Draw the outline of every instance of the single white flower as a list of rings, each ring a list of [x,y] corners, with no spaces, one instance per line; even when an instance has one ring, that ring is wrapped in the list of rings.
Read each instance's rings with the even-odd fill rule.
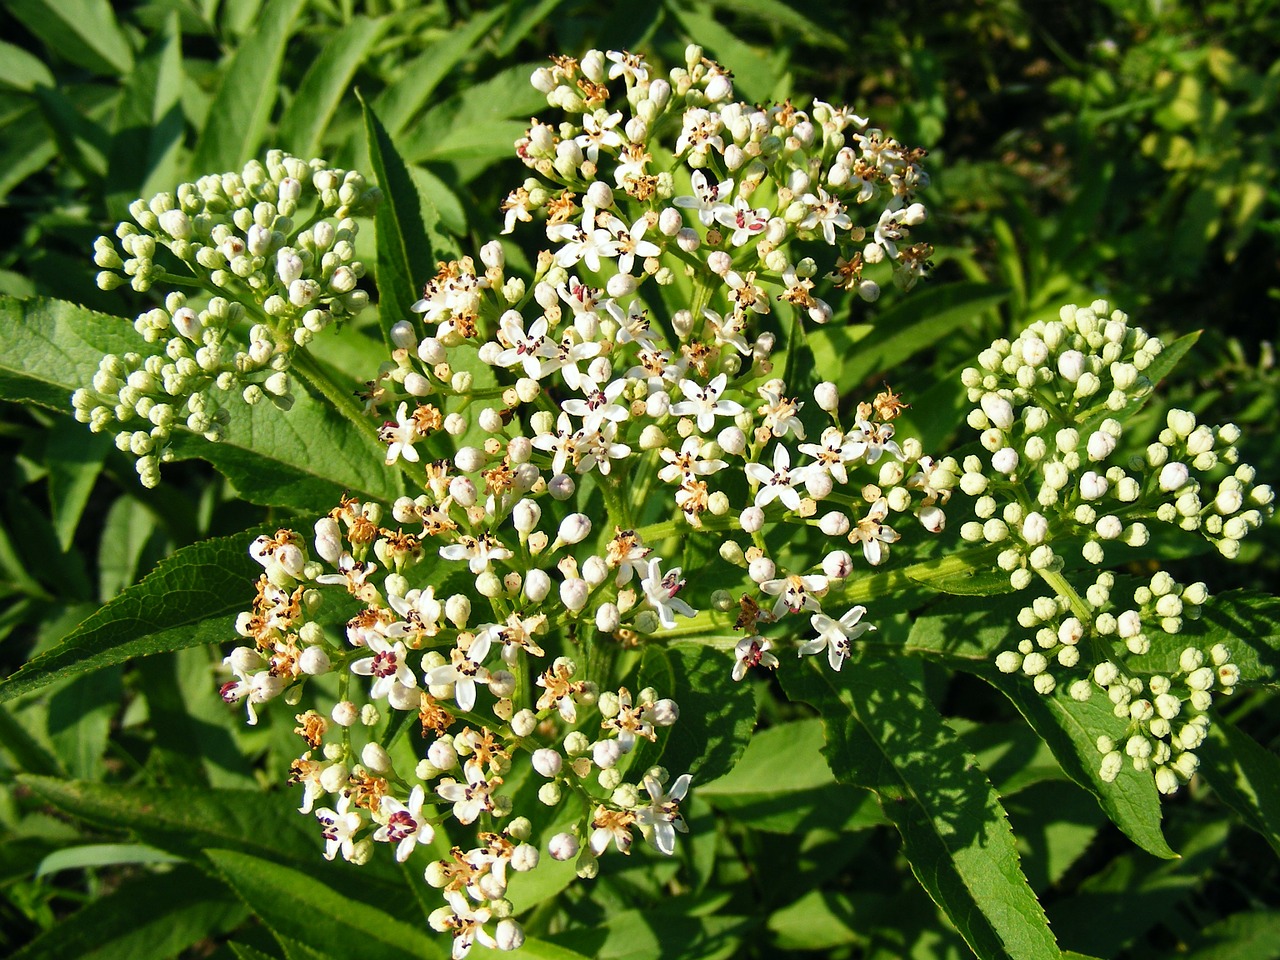
[[[800,505],[800,495],[793,487],[801,479],[790,472],[790,453],[782,443],[775,446],[772,469],[760,463],[749,463],[744,468],[748,477],[760,485],[755,495],[754,506],[762,508],[778,498],[790,510],[798,510]]]
[[[704,433],[713,430],[716,416],[731,417],[743,412],[743,407],[738,402],[719,399],[727,384],[727,375],[721,372],[704,387],[691,380],[680,380],[679,387],[686,399],[671,406],[672,415],[679,416],[694,415],[699,430]]]
[[[664,628],[671,629],[676,625],[674,617],[677,613],[686,617],[695,617],[697,612],[685,601],[677,597],[677,593],[683,588],[685,581],[680,578],[681,568],[675,568],[664,575],[661,570],[662,559],[653,556],[642,563],[645,574],[640,582],[646,598],[652,607],[658,614],[660,622]]]
[[[652,845],[666,855],[674,854],[675,832],[687,833],[687,826],[679,810],[679,804],[686,796],[691,780],[691,774],[683,774],[675,780],[668,792],[664,792],[661,784],[655,777],[647,776],[644,781],[644,786],[650,797],[651,805],[635,810],[636,819]]]
[[[735,681],[741,681],[750,668],[758,666],[768,669],[775,669],[779,664],[777,657],[769,652],[773,645],[769,639],[755,636],[741,638],[735,646],[735,661],[732,671],[732,676]]]
[[[372,700],[387,697],[395,683],[411,688],[417,685],[417,678],[406,662],[407,652],[403,642],[397,641],[393,644],[379,636],[369,636],[366,646],[374,655],[350,663],[350,671],[358,675],[374,677],[369,693]]]
[[[359,811],[350,811],[351,799],[350,794],[344,794],[339,799],[335,809],[323,808],[315,811],[315,816],[322,826],[322,835],[326,843],[324,858],[332,861],[340,849],[345,860],[353,855],[355,842],[354,837],[363,825],[363,819]]]
[[[396,843],[396,860],[404,863],[418,843],[429,844],[434,840],[434,828],[423,816],[422,812],[425,796],[423,785],[418,784],[412,790],[407,804],[394,797],[384,795],[379,806],[384,823],[373,835],[374,841]]]
[[[385,460],[385,465],[392,465],[401,457],[410,462],[415,463],[419,461],[419,455],[413,445],[421,437],[415,417],[407,412],[408,406],[406,402],[401,402],[396,413],[396,421],[386,421],[379,430],[379,441],[389,444]]]
[[[715,220],[718,213],[733,210],[725,201],[733,192],[734,184],[731,179],[715,184],[709,183],[703,170],[695,170],[691,178],[693,196],[677,196],[672,201],[675,206],[696,211],[700,221],[705,226],[710,226]]]
[[[831,669],[839,671],[850,652],[850,643],[868,631],[877,629],[872,625],[859,622],[866,612],[866,607],[859,605],[850,609],[838,621],[820,613],[811,616],[811,624],[818,633],[817,638],[800,643],[798,650],[800,656],[817,654],[826,649]]]

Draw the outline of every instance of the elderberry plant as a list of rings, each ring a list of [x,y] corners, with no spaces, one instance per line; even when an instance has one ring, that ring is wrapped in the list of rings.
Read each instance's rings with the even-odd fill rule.
[[[994,343],[963,376],[979,447],[932,452],[900,425],[910,391],[855,392],[814,372],[805,329],[841,319],[893,287],[906,294],[929,272],[932,248],[912,235],[926,221],[924,157],[844,106],[740,103],[728,72],[693,46],[666,77],[637,55],[616,50],[555,59],[531,78],[552,111],[514,144],[528,175],[501,203],[502,235],[537,237],[534,258],[500,238],[438,266],[407,316],[387,310],[394,273],[375,263],[388,356],[361,384],[339,383],[308,348],[369,303],[359,224],[382,202],[402,212],[417,203],[357,174],[274,151],[240,172],[209,176],[130,207],[133,218],[94,246],[101,287],[179,288],[136,319],[137,348],[108,355],[72,401],[77,417],[136,457],[142,483],[154,487],[176,431],[221,443],[246,429],[244,407],[268,398],[287,424],[297,397],[293,375],[355,426],[353,451],[383,473],[398,496],[341,496],[326,514],[255,538],[248,551],[263,570],[234,630],[244,642],[227,657],[222,699],[244,705],[250,725],[275,700],[294,708],[300,745],[290,773],[327,856],[364,864],[386,843],[397,862],[417,857],[426,883],[441,893],[429,921],[462,958],[475,942],[509,951],[526,941],[511,887],[557,860],[589,881],[605,856],[630,853],[636,836],[672,856],[705,758],[671,748],[677,737],[708,744],[672,671],[652,670],[651,651],[713,650],[726,695],[752,703],[747,675],[779,677],[822,710],[838,777],[872,788],[837,757],[849,714],[868,724],[849,691],[902,651],[902,638],[875,603],[936,592],[1015,592],[1021,606],[981,656],[1068,712],[1097,696],[1119,722],[1088,744],[1100,799],[1123,774],[1167,795],[1194,777],[1215,701],[1244,677],[1230,639],[1186,631],[1212,601],[1207,584],[1106,570],[1172,527],[1207,540],[1227,558],[1272,512],[1272,493],[1238,457],[1236,427],[1207,427],[1179,409],[1149,445],[1126,429],[1178,353],[1100,301]],[[993,955],[987,936],[949,892],[922,880],[978,952]],[[1029,898],[1035,936],[1054,940],[1020,872],[1010,895]],[[994,935],[1010,942],[1017,923],[979,901]],[[373,136],[370,153],[395,174],[395,156]],[[813,695],[790,677],[820,677],[831,697]]]

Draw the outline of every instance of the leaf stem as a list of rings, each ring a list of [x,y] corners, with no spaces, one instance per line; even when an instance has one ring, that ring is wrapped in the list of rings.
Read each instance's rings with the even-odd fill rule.
[[[1093,611],[1086,602],[1059,571],[1047,568],[1036,571],[1043,580],[1061,597],[1067,600],[1073,613],[1082,623],[1087,625],[1092,624],[1094,617]]]

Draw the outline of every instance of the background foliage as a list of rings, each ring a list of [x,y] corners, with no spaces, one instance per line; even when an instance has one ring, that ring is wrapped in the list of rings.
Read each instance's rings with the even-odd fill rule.
[[[914,397],[908,417],[928,448],[948,440],[962,421],[958,368],[987,343],[1071,302],[1106,297],[1162,335],[1203,329],[1195,363],[1141,415],[1157,422],[1170,404],[1244,426],[1243,452],[1265,479],[1280,476],[1280,457],[1267,432],[1279,395],[1273,352],[1279,287],[1280,40],[1275,3],[1049,3],[889,4],[831,23],[828,5],[766,1],[650,3],[332,3],[321,0],[184,0],[112,6],[104,0],[9,0],[0,16],[0,293],[65,299],[117,316],[149,307],[147,296],[96,288],[88,251],[133,200],[210,170],[232,169],[270,146],[379,174],[354,89],[373,107],[423,198],[421,218],[435,256],[473,249],[490,237],[508,182],[520,179],[510,148],[543,102],[526,80],[548,53],[598,47],[638,49],[675,64],[692,38],[732,69],[745,99],[816,95],[857,105],[905,141],[930,148],[937,271],[931,285],[899,309],[890,337],[876,330],[877,312],[825,328],[814,349],[845,383],[937,384]],[[9,683],[0,718],[0,948],[23,957],[315,957],[355,938],[369,957],[437,956],[409,878],[387,863],[355,869],[319,860],[317,836],[281,784],[293,749],[286,717],[250,730],[218,700],[214,668],[253,574],[243,531],[289,518],[280,498],[254,492],[252,477],[190,461],[169,466],[159,489],[143,490],[123,455],[60,412],[80,372],[74,355],[42,365],[39,391],[12,357],[39,357],[39,346],[13,342],[13,314],[0,314],[0,445],[0,675],[53,647],[107,600],[119,615],[78,630],[102,667],[33,692]],[[1164,829],[1135,847],[1059,766],[1008,699],[951,662],[929,655],[900,664],[948,721],[910,736],[938,795],[884,780],[865,760],[871,732],[853,710],[846,733],[824,745],[836,777],[817,758],[825,742],[818,722],[761,681],[758,730],[733,771],[693,792],[690,841],[673,862],[637,855],[554,899],[567,877],[537,871],[529,957],[776,956],[817,951],[845,957],[968,956],[967,946],[929,898],[1010,896],[996,876],[966,877],[962,850],[973,838],[948,839],[935,817],[949,802],[981,806],[990,789],[969,774],[973,754],[1008,812],[1014,829],[976,840],[1015,850],[1063,948],[1100,956],[1280,956],[1280,778],[1274,753],[1280,722],[1271,693],[1257,689],[1228,703],[1214,735],[1234,749],[1204,752],[1204,775],[1164,809]],[[1278,548],[1274,525],[1246,543],[1244,562],[1206,574],[1212,558],[1164,559],[1178,579],[1274,590]],[[903,621],[881,634],[931,655],[928,620]],[[913,878],[896,825],[918,866],[932,844],[953,845],[937,875]],[[376,327],[366,355],[326,358],[356,377],[377,365]],[[832,695],[806,675],[786,693],[816,706]],[[193,563],[178,583],[157,562],[184,547]],[[921,715],[906,701],[879,712],[882,722]],[[872,691],[882,663],[857,674]],[[302,471],[306,450],[281,450]]]

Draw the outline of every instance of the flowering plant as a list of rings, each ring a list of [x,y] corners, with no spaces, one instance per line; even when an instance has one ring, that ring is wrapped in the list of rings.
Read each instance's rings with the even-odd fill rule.
[[[740,102],[728,71],[693,47],[669,74],[623,50],[556,58],[531,78],[552,112],[514,145],[529,176],[506,195],[501,236],[536,236],[536,255],[497,238],[422,273],[424,228],[410,173],[372,109],[364,110],[374,179],[281,152],[132,204],[131,219],[94,244],[99,286],[165,295],[127,330],[102,326],[104,349],[71,401],[77,418],[133,456],[143,485],[161,485],[168,463],[205,456],[245,493],[296,515],[228,548],[249,553],[256,577],[233,582],[239,608],[219,692],[254,724],[283,710],[297,727],[289,779],[325,859],[411,863],[435,896],[427,920],[460,959],[477,943],[508,951],[526,945],[530,910],[576,877],[589,882],[641,837],[662,857],[676,854],[700,790],[723,791],[752,736],[756,684],[771,680],[821,716],[824,756],[836,781],[873,790],[924,887],[979,956],[1059,956],[1056,940],[1019,863],[997,794],[904,666],[906,652],[976,672],[1014,700],[1065,770],[1139,846],[1159,856],[1173,854],[1160,832],[1159,794],[1174,794],[1196,776],[1218,697],[1270,678],[1260,642],[1234,628],[1257,601],[1123,566],[1175,531],[1210,542],[1226,558],[1272,514],[1272,493],[1239,458],[1237,427],[1205,425],[1178,409],[1150,436],[1139,412],[1191,342],[1164,343],[1100,300],[992,343],[961,376],[977,441],[947,453],[902,427],[912,393],[831,382],[817,367],[809,333],[894,289],[906,296],[929,271],[926,157],[842,105]],[[90,623],[4,683],[21,690],[104,662]],[[347,381],[325,338],[357,340],[374,292],[384,354],[359,383]],[[166,578],[241,568],[207,550],[175,556]],[[273,437],[300,435],[305,457],[272,453]],[[124,596],[99,615],[109,623],[124,617]],[[32,310],[33,328],[62,308]],[[107,659],[140,652],[117,641]]]

